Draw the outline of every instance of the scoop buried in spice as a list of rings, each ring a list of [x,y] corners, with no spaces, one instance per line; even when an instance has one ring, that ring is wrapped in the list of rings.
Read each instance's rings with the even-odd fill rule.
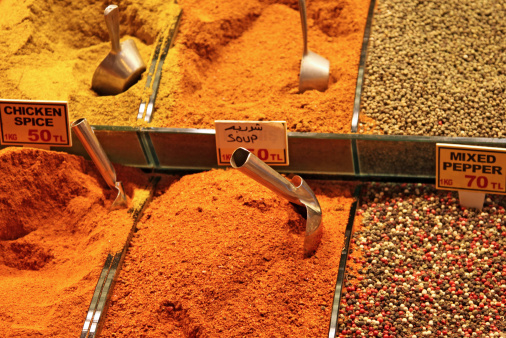
[[[118,6],[114,5],[110,5],[105,9],[104,14],[110,37],[112,46],[111,50],[95,71],[92,81],[92,89],[100,95],[115,95],[125,91],[131,86],[138,81],[141,74],[147,69],[133,40],[129,39],[120,44],[119,35],[119,13]]]
[[[306,230],[304,242],[304,255],[309,256],[315,252],[318,247],[321,240],[323,228],[321,224],[322,214],[319,203],[314,193],[304,180],[299,176],[294,176],[290,181],[282,176],[245,148],[239,148],[234,151],[230,162],[232,167],[238,169],[243,173],[271,190],[295,205],[305,207],[306,211]]]
[[[127,200],[122,183],[116,180],[116,173],[114,168],[100,144],[89,124],[84,117],[73,122],[71,126],[73,131],[79,139],[92,160],[98,169],[108,186],[112,189],[119,191],[112,205],[113,210],[118,208],[127,207]]]
[[[325,58],[309,50],[307,44],[307,17],[305,0],[299,0],[299,9],[301,18],[303,37],[303,42],[304,46],[303,55],[301,62],[299,81],[299,92],[302,93],[308,90],[315,89],[322,92],[326,90],[328,87],[330,68],[330,62]]]

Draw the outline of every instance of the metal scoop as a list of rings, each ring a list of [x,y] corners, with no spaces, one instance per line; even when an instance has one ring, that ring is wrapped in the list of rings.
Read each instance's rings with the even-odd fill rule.
[[[110,5],[105,9],[104,14],[112,45],[112,49],[95,71],[92,81],[92,89],[100,95],[115,95],[125,91],[138,80],[141,74],[147,69],[133,40],[129,39],[120,44],[119,37],[119,13],[118,6],[114,5]]]
[[[330,62],[323,57],[309,50],[307,44],[307,17],[305,0],[299,0],[299,7],[301,19],[304,44],[304,48],[300,71],[299,82],[299,92],[302,93],[308,90],[315,89],[322,92],[326,90],[328,87],[330,69]]]
[[[82,144],[101,174],[108,186],[112,189],[116,189],[118,193],[111,207],[115,209],[127,207],[127,200],[122,183],[116,180],[116,173],[114,168],[100,144],[89,124],[85,118],[74,121],[71,126],[74,133],[75,132]]]
[[[304,254],[309,257],[317,248],[321,240],[323,228],[321,225],[322,215],[321,209],[318,201],[312,190],[300,176],[295,176],[289,181],[274,170],[249,151],[243,148],[239,148],[234,151],[230,162],[233,168],[239,169],[243,173],[276,193],[280,196],[297,205],[306,207],[306,232],[304,242]]]

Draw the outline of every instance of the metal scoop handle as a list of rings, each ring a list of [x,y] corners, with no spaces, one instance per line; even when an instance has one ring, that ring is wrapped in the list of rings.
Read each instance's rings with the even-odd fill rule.
[[[303,51],[303,55],[307,55],[308,53],[308,41],[307,34],[308,36],[307,30],[308,32],[307,17],[307,13],[305,0],[299,0],[299,8],[301,20],[303,37],[303,45],[304,49]]]
[[[245,174],[256,181],[268,188],[282,197],[293,203],[300,205],[303,205],[300,200],[296,192],[296,188],[293,184],[270,167],[257,157],[247,150],[243,148],[236,149],[231,158],[231,163],[232,167],[238,169]]]
[[[72,124],[72,129],[81,142],[83,146],[98,169],[101,175],[109,187],[118,191],[118,194],[113,204],[113,207],[122,207],[127,205],[127,199],[121,182],[117,182],[116,173],[114,168],[100,144],[89,124],[85,118],[76,120]]]
[[[113,52],[118,53],[121,51],[119,28],[119,10],[117,5],[109,5],[104,11],[104,15],[110,38]]]
[[[330,68],[330,62],[325,58],[313,52],[308,49],[308,41],[307,13],[305,0],[299,0],[299,10],[301,18],[303,38],[304,48],[300,69],[299,82],[299,92],[303,93],[307,90],[311,90],[315,89],[319,91],[324,92],[328,87]]]
[[[116,181],[116,173],[114,168],[104,151],[86,119],[82,118],[77,120],[72,123],[72,129],[80,140],[89,155],[109,187],[114,188]]]

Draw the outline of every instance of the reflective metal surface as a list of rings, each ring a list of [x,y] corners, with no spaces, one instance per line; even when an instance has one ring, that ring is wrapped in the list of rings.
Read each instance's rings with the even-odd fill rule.
[[[233,168],[240,170],[243,173],[271,190],[292,203],[306,207],[307,214],[306,221],[306,233],[304,243],[304,254],[307,256],[311,255],[317,248],[321,240],[322,232],[321,219],[322,221],[322,212],[318,201],[312,190],[300,176],[294,176],[291,181],[285,178],[246,149],[242,148],[238,148],[233,154],[230,161]]]
[[[143,119],[147,122],[151,122],[155,106],[155,102],[162,74],[163,65],[166,57],[175,40],[178,31],[179,25],[182,15],[182,10],[180,9],[178,14],[174,17],[174,21],[165,28],[163,32],[159,35],[154,52],[154,53],[147,77],[142,100],[139,106],[139,109],[137,115],[137,119]],[[147,102],[144,96],[147,96],[150,91],[151,93]]]
[[[304,91],[314,89],[324,92],[328,87],[330,68],[330,62],[323,57],[309,50],[307,44],[307,14],[305,0],[299,0],[299,8],[302,26],[304,48],[301,63],[299,81],[299,92],[303,93]]]
[[[118,191],[116,198],[111,207],[115,208],[127,207],[127,199],[121,182],[117,182],[115,169],[102,148],[86,119],[80,119],[72,123],[72,129],[79,139],[109,187]]]
[[[133,40],[129,39],[120,44],[119,35],[119,13],[118,6],[114,5],[109,5],[104,12],[105,20],[109,31],[112,47],[110,52],[100,64],[93,75],[92,84],[92,89],[100,95],[115,95],[125,91],[138,80],[142,73],[147,69]]]

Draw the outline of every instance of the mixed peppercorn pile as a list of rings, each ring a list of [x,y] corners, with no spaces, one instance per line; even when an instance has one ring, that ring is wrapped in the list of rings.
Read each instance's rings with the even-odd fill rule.
[[[363,223],[351,240],[352,250],[348,263],[347,283],[342,299],[339,319],[340,337],[359,337],[370,336],[387,338],[392,337],[503,337],[506,330],[505,316],[506,312],[506,219],[503,196],[489,196],[482,211],[459,206],[457,193],[436,191],[432,185],[414,184],[371,184],[367,187],[359,215],[363,216]]]

